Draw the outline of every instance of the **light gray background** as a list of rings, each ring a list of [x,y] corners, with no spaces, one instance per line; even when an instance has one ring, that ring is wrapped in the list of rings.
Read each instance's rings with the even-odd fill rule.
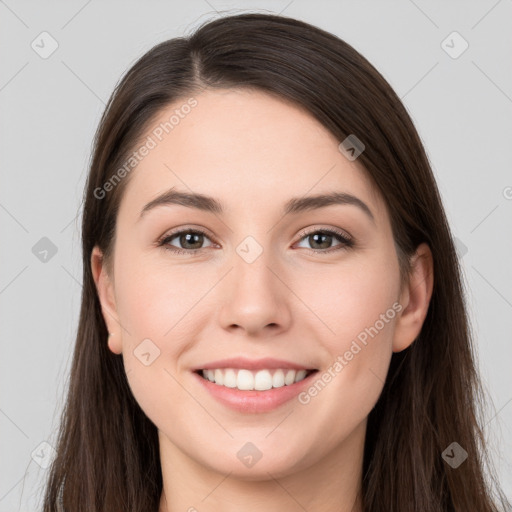
[[[188,2],[83,0],[65,2],[0,0],[0,55],[1,155],[0,224],[2,232],[0,278],[1,337],[0,406],[0,511],[38,511],[46,471],[37,462],[47,460],[51,451],[43,442],[54,443],[70,362],[78,318],[81,289],[79,210],[93,135],[105,103],[121,75],[137,58],[161,40],[188,34],[200,23],[220,14],[266,10],[302,19],[340,36],[367,57],[393,86],[416,123],[434,169],[454,234],[460,240],[459,247],[468,287],[468,302],[478,344],[479,362],[485,385],[492,399],[485,414],[486,433],[490,439],[501,482],[509,497],[512,493],[512,379],[511,375],[512,289],[512,181],[511,162],[512,120],[512,33],[510,26],[512,7],[511,0],[459,1],[303,1],[229,2],[198,0]],[[456,60],[446,53],[440,43],[456,30],[470,45]],[[45,60],[30,45],[44,30],[50,33],[60,46]],[[57,253],[44,264],[31,250],[42,237],[47,237],[57,246]],[[447,42],[457,50],[461,44]]]

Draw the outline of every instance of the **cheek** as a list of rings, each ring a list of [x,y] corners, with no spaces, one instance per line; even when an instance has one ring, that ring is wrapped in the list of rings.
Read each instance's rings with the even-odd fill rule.
[[[118,265],[117,308],[120,319],[124,321],[127,329],[134,338],[131,342],[136,342],[140,338],[152,338],[163,346],[165,340],[173,339],[172,347],[178,349],[176,341],[182,331],[193,323],[194,313],[198,311],[195,305],[208,289],[208,282],[214,284],[213,275],[197,271],[186,265],[169,264],[165,257],[164,249],[152,248],[153,253],[146,256],[139,254],[137,258],[124,258]],[[154,257],[156,251],[163,251],[159,258]],[[166,347],[160,346],[161,351]]]
[[[124,258],[118,264],[116,272],[116,302],[119,319],[125,329],[122,334],[123,356],[125,368],[132,392],[145,413],[154,421],[163,410],[190,406],[190,399],[175,379],[180,377],[182,369],[180,365],[181,355],[191,347],[199,337],[203,325],[201,319],[208,320],[204,310],[206,302],[200,300],[219,279],[210,271],[200,272],[185,264],[171,266],[164,257],[150,259],[140,255],[136,258]]]
[[[189,272],[181,272],[176,268],[172,270],[154,267],[140,259],[138,262],[125,261],[119,271],[117,311],[123,326],[123,358],[129,385],[136,400],[146,415],[157,425],[161,423],[166,411],[190,409],[190,398],[178,382],[180,354],[197,338],[193,333],[198,327],[194,306],[204,292],[198,276],[191,276]]]
[[[328,402],[337,406],[329,414],[335,413],[341,425],[350,418],[350,422],[366,417],[376,402],[382,390],[392,354],[392,343],[395,325],[401,306],[397,301],[399,294],[399,281],[398,264],[394,265],[392,259],[382,258],[371,258],[351,261],[350,268],[336,272],[328,271],[316,275],[314,287],[303,287],[300,292],[319,318],[317,332],[323,334],[319,339],[329,357],[326,368],[318,374],[318,378],[302,397],[300,401],[305,405],[310,403],[316,414],[328,414],[321,404]]]
[[[392,255],[382,256],[375,252],[364,257],[357,255],[336,266],[332,265],[316,270],[309,277],[307,272],[301,272],[297,277],[293,288],[296,293],[316,316],[320,327],[317,332],[322,333],[323,342],[329,346],[331,354],[344,351],[347,343],[377,323],[377,329],[385,334],[382,338],[388,337],[390,320],[396,318],[396,312],[392,307],[399,296],[399,281],[398,264],[392,259]],[[382,315],[386,315],[388,313],[382,322]]]

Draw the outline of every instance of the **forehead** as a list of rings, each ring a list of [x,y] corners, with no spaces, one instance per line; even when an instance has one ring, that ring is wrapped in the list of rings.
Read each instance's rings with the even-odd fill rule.
[[[205,90],[196,96],[192,104],[187,98],[178,101],[162,110],[152,121],[140,140],[151,148],[133,170],[122,201],[121,210],[129,208],[128,214],[137,215],[146,203],[159,194],[171,188],[213,196],[232,206],[261,208],[266,205],[285,202],[287,198],[328,192],[333,190],[351,193],[374,205],[373,209],[378,212],[385,208],[381,198],[362,165],[355,161],[349,161],[338,149],[340,141],[309,113],[299,106],[260,91],[241,89]]]

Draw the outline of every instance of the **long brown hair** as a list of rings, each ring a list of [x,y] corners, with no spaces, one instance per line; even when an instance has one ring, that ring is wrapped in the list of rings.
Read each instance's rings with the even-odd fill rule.
[[[477,373],[460,269],[452,237],[431,168],[417,132],[403,104],[381,74],[351,46],[334,35],[306,23],[283,16],[255,13],[223,17],[206,23],[189,36],[161,42],[139,59],[120,81],[108,103],[95,136],[93,156],[84,195],[82,227],[83,287],[80,317],[66,403],[62,415],[55,459],[49,472],[43,511],[64,510],[68,512],[157,512],[163,488],[156,426],[147,418],[135,400],[128,385],[121,355],[115,355],[107,347],[107,331],[92,275],[90,259],[93,247],[98,244],[110,268],[118,209],[130,173],[101,198],[98,191],[116,173],[159,111],[178,100],[188,98],[206,88],[255,88],[305,108],[341,141],[353,133],[366,145],[359,159],[386,201],[402,273],[407,278],[408,260],[420,243],[426,242],[432,250],[435,280],[430,306],[421,333],[408,349],[393,354],[383,392],[368,418],[363,467],[362,500],[364,512],[496,511],[509,506],[490,468],[478,407],[484,401]],[[468,453],[468,458],[455,469],[441,455],[455,441]]]

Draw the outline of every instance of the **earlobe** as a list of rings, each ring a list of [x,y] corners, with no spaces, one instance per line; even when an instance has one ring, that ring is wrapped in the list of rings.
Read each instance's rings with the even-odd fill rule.
[[[108,340],[108,346],[111,351],[113,353],[118,355],[122,353],[122,344],[120,338],[119,340],[120,333],[119,333],[117,338],[115,337],[115,333],[109,333]]]
[[[395,330],[393,342],[393,352],[399,352],[405,349],[411,345],[420,333],[425,319],[427,315],[433,290],[433,284],[434,274],[432,253],[429,247],[426,243],[422,243],[418,247],[416,252],[411,261],[411,270],[408,283],[405,285],[400,298],[400,303],[403,307],[395,325]]]
[[[92,273],[102,310],[103,317],[109,333],[108,340],[109,349],[114,353],[119,355],[122,351],[122,346],[120,337],[119,322],[117,314],[116,307],[113,283],[107,272],[102,252],[96,245],[91,254],[91,267]]]

